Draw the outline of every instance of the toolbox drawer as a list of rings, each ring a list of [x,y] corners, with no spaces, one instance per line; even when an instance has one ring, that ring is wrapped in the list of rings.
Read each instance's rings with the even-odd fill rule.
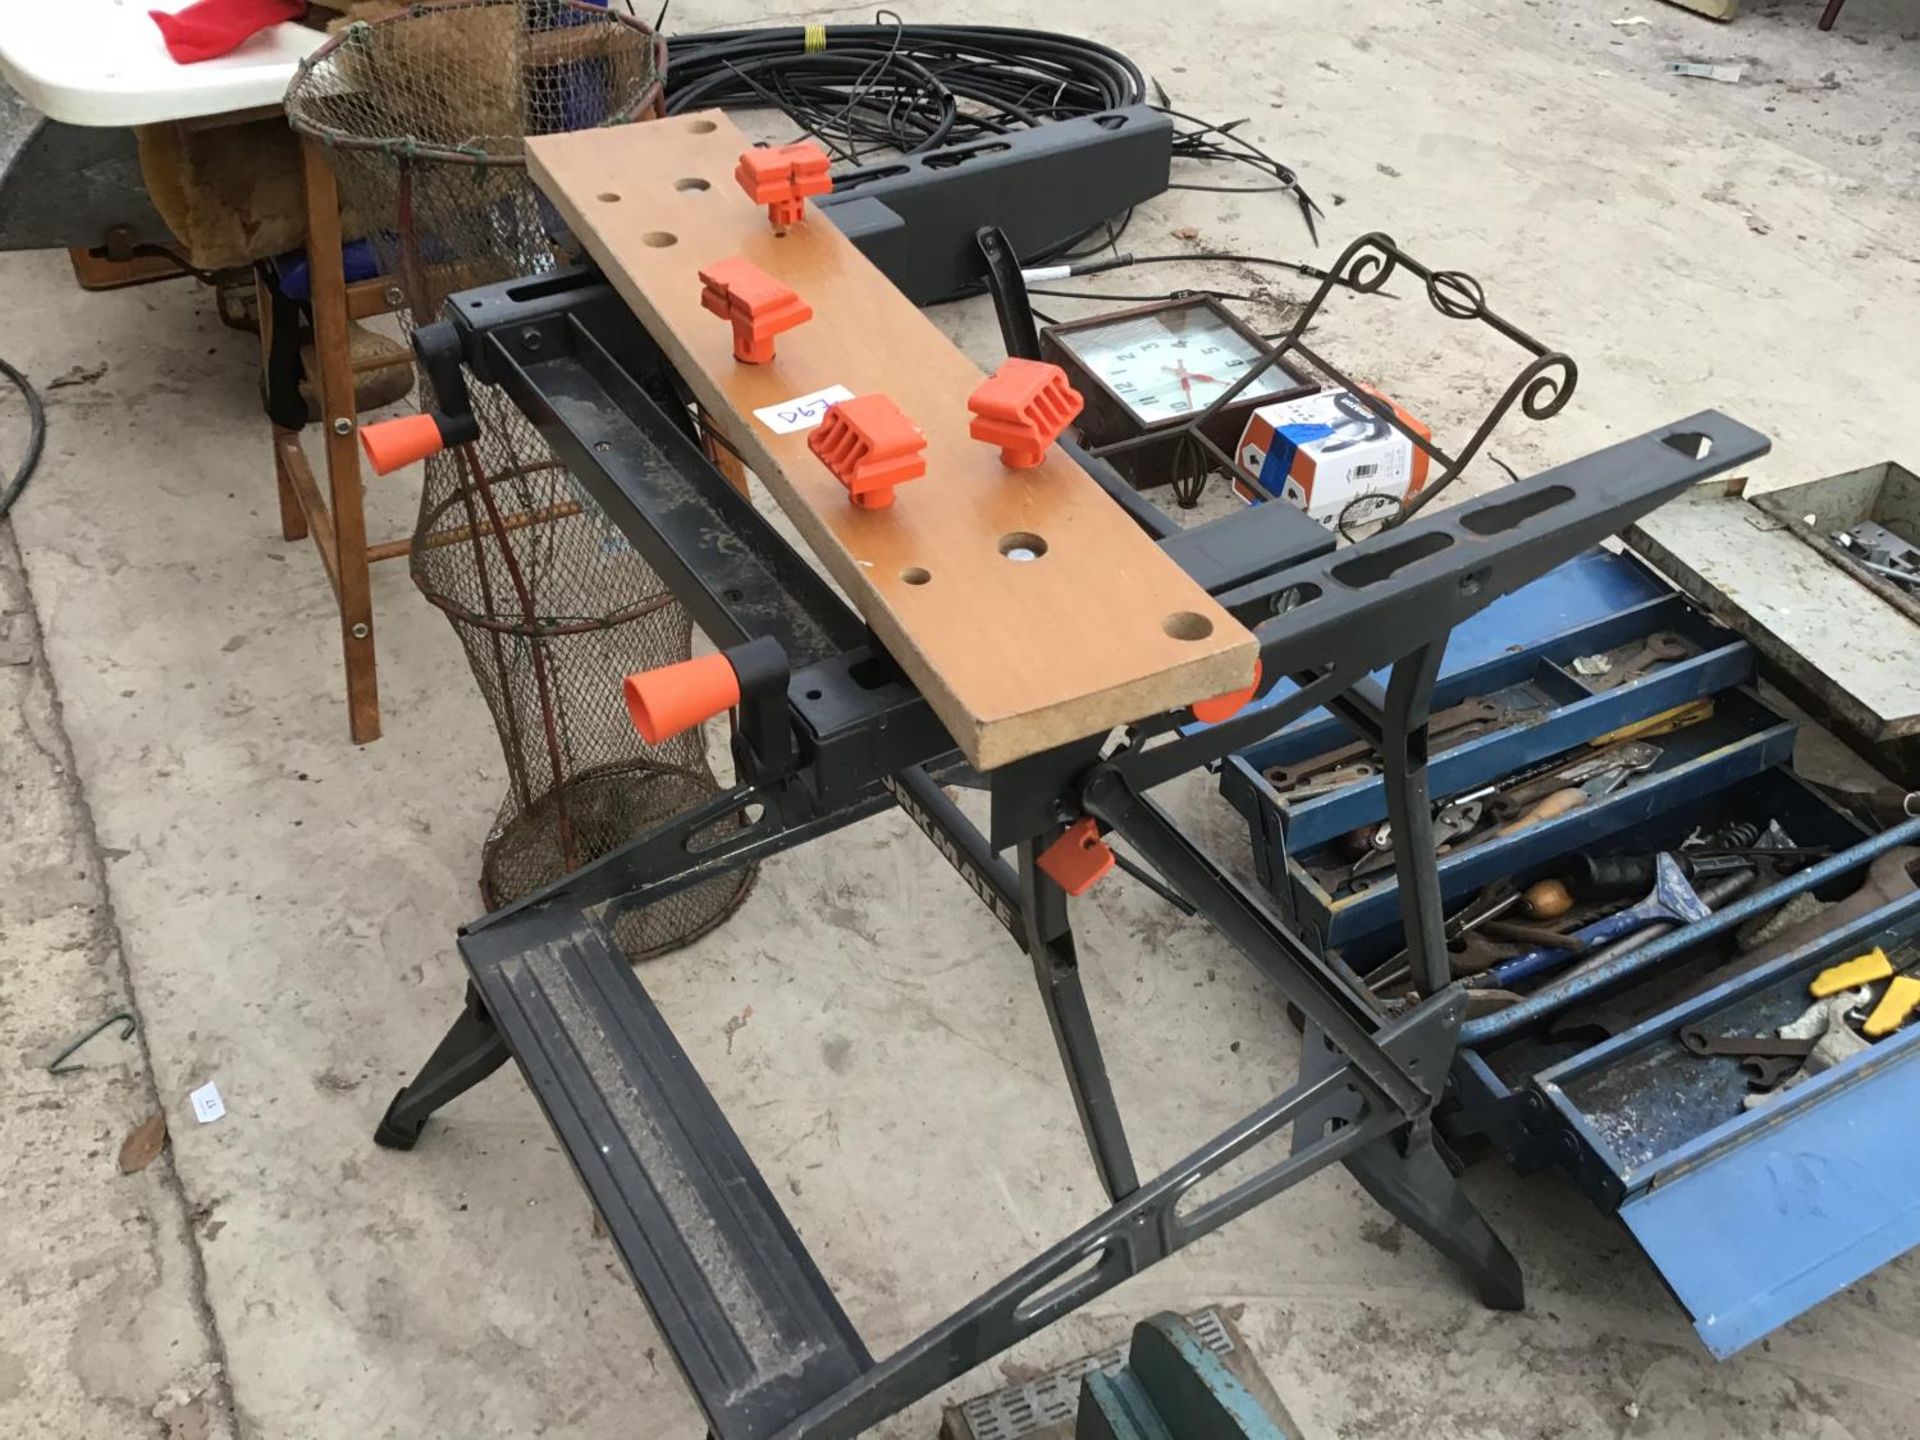
[[[1429,773],[1429,790],[1436,798],[1459,794],[1518,772],[1597,737],[1750,680],[1755,662],[1751,648],[1671,591],[1656,590],[1619,611],[1575,614],[1574,623],[1523,644],[1470,647],[1457,668],[1452,647],[1431,706],[1437,714],[1472,698],[1487,699],[1511,712],[1501,727],[1449,744],[1445,736],[1436,738]],[[1266,777],[1277,767],[1292,767],[1354,741],[1353,733],[1326,712],[1316,712],[1270,738],[1226,759],[1221,771],[1221,793],[1248,821],[1257,875],[1295,924],[1327,946],[1347,943],[1379,925],[1392,909],[1390,876],[1385,901],[1349,913],[1296,862],[1354,829],[1384,820],[1386,805],[1383,782],[1372,777],[1303,799],[1283,796]],[[1598,691],[1572,668],[1577,657],[1628,647],[1662,632],[1678,634],[1692,653],[1629,683]],[[1533,593],[1567,583],[1560,571],[1490,607],[1509,634],[1520,616],[1565,616],[1567,607]],[[1639,577],[1638,567],[1620,557],[1596,553],[1576,563],[1616,584]],[[1784,720],[1752,716],[1756,730]],[[1771,753],[1756,769],[1782,757]]]
[[[1504,727],[1450,745],[1442,736],[1429,768],[1429,792],[1439,798],[1488,784],[1610,732],[1750,681],[1755,669],[1752,649],[1676,595],[1660,602],[1603,620],[1455,676],[1436,688],[1435,713],[1470,696],[1513,696],[1514,715]],[[1385,782],[1377,777],[1296,802],[1275,794],[1265,782],[1268,770],[1341,744],[1351,736],[1332,719],[1312,733],[1279,736],[1259,758],[1261,783],[1284,809],[1287,847],[1296,854],[1385,815]],[[1694,652],[1632,683],[1597,692],[1570,668],[1577,657],[1630,645],[1655,635],[1678,635]]]
[[[1843,852],[1866,838],[1860,825],[1819,796],[1782,763],[1753,778],[1720,787],[1683,806],[1667,810],[1587,848],[1596,855],[1641,854],[1676,848],[1698,827],[1713,830],[1741,822],[1761,825],[1776,819],[1797,844]],[[1505,1130],[1499,1122],[1504,1105],[1535,1076],[1592,1048],[1591,1041],[1555,1040],[1535,1027],[1461,1051],[1468,1073],[1461,1076],[1457,1091],[1462,1104],[1483,1110],[1473,1128],[1505,1144],[1518,1167],[1528,1169],[1552,1157],[1531,1155],[1523,1134]],[[1400,946],[1396,935],[1345,952],[1348,960],[1362,970]],[[1568,850],[1545,858],[1514,876],[1522,884],[1561,872],[1556,862],[1575,852]],[[1636,990],[1628,987],[1623,996],[1632,1001]]]
[[[1623,1009],[1655,1012],[1608,1038],[1554,1038],[1553,1025],[1580,1017],[1574,1009],[1458,1051],[1438,1124],[1451,1141],[1489,1139],[1521,1173],[1558,1165],[1603,1212],[1618,1213],[1690,1314],[1705,1345],[1719,1357],[1731,1354],[1920,1241],[1920,1168],[1907,1141],[1920,1093],[1920,1026],[1902,1031],[1751,1112],[1741,1105],[1749,1086],[1736,1058],[1693,1056],[1678,1042],[1679,1030],[1696,1022],[1716,1034],[1763,1034],[1799,1016],[1810,1002],[1806,986],[1818,971],[1880,944],[1897,967],[1920,960],[1920,891],[1897,897],[1748,973],[1663,1006],[1650,996],[1669,972],[1662,964],[1606,999]],[[1694,828],[1777,819],[1796,843],[1856,855],[1867,833],[1783,766],[1620,833],[1596,853],[1642,853],[1677,846]],[[1811,893],[1830,901],[1853,893],[1865,872],[1865,860]],[[1920,822],[1910,822],[1906,845],[1920,845]],[[1380,952],[1353,955],[1363,966]]]
[[[1748,1084],[1735,1058],[1691,1055],[1677,1039],[1679,1028],[1697,1023],[1715,1035],[1766,1034],[1800,1016],[1810,1003],[1808,982],[1823,970],[1879,945],[1898,969],[1920,962],[1920,894],[1910,894],[1755,971],[1718,987],[1536,1077],[1532,1087],[1568,1139],[1569,1166],[1586,1189],[1612,1196],[1620,1215],[1690,1315],[1705,1345],[1723,1359],[1920,1242],[1920,1157],[1912,1143],[1912,1119],[1920,1102],[1920,1025],[1909,1025],[1751,1111],[1742,1107]]]
[[[1751,648],[1675,594],[1441,677],[1430,709],[1437,715],[1473,697],[1508,698],[1516,713],[1503,727],[1450,743],[1446,732],[1434,737],[1429,792],[1440,797],[1490,782],[1598,736],[1749,680],[1755,669]],[[1335,718],[1324,717],[1292,727],[1234,757],[1240,786],[1281,811],[1290,849],[1305,849],[1385,813],[1384,783],[1375,777],[1301,800],[1282,795],[1268,782],[1267,774],[1354,741],[1353,733]],[[1664,666],[1640,680],[1598,692],[1570,668],[1576,658],[1630,644],[1655,634],[1679,634],[1694,653]]]
[[[1530,873],[1555,858],[1589,848],[1656,815],[1679,812],[1712,792],[1755,776],[1791,758],[1797,725],[1746,688],[1718,693],[1713,716],[1655,741],[1661,752],[1654,766],[1618,791],[1514,834],[1487,838],[1439,858],[1438,871],[1445,905],[1463,902],[1496,879]],[[1286,863],[1296,923],[1317,935],[1324,946],[1345,948],[1385,935],[1396,949],[1402,941],[1397,882],[1389,869],[1366,878],[1365,888],[1336,894],[1335,883],[1351,866],[1333,838],[1307,848],[1291,846]],[[1377,808],[1349,811],[1354,826],[1384,819],[1384,794],[1374,785]]]

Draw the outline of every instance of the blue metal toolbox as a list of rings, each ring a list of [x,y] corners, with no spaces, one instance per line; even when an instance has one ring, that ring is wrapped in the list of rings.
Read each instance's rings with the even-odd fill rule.
[[[1920,1165],[1903,1139],[1920,1094],[1920,1025],[1748,1109],[1749,1077],[1736,1056],[1692,1054],[1678,1038],[1691,1025],[1721,1036],[1769,1036],[1808,1009],[1811,976],[1880,944],[1897,966],[1920,963],[1920,847],[1920,820],[1874,837],[1791,771],[1796,725],[1754,689],[1754,653],[1633,560],[1596,551],[1496,604],[1454,637],[1434,700],[1435,714],[1477,698],[1493,708],[1431,761],[1436,804],[1573,752],[1622,728],[1711,696],[1712,716],[1652,740],[1660,757],[1623,788],[1513,834],[1482,839],[1440,859],[1444,903],[1451,914],[1497,880],[1523,884],[1562,872],[1571,856],[1644,856],[1676,849],[1697,832],[1777,822],[1795,845],[1831,856],[1578,979],[1466,1022],[1439,1124],[1456,1146],[1492,1145],[1523,1173],[1557,1166],[1633,1233],[1717,1356],[1730,1355],[1920,1241]],[[1301,787],[1302,772],[1352,742],[1344,725],[1320,713],[1224,763],[1220,788],[1248,821],[1259,878],[1300,925],[1362,975],[1387,962],[1404,944],[1391,868],[1355,888],[1348,837],[1384,819],[1383,787],[1362,762],[1343,762],[1326,788]],[[1757,968],[1722,979],[1737,925],[1803,891],[1825,902],[1854,896],[1836,920]],[[1624,653],[1654,634],[1681,637],[1662,663],[1610,686],[1584,657]]]

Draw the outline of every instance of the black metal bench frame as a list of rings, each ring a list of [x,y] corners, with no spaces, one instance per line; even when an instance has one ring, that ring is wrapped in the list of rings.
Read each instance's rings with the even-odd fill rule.
[[[850,609],[702,455],[679,384],[625,304],[591,271],[572,271],[453,296],[445,320],[415,336],[444,411],[466,408],[462,370],[505,391],[744,677],[733,737],[738,783],[706,804],[461,932],[472,980],[463,1014],[379,1126],[380,1144],[411,1149],[431,1113],[515,1057],[561,1139],[719,1440],[826,1440],[855,1435],[1147,1267],[1331,1164],[1341,1162],[1382,1205],[1454,1260],[1487,1305],[1521,1306],[1520,1268],[1460,1187],[1430,1123],[1452,1059],[1466,996],[1449,983],[1426,778],[1428,702],[1449,632],[1464,618],[1620,529],[1694,482],[1766,452],[1761,435],[1709,411],[1334,553],[1324,534],[1286,507],[1268,504],[1184,533],[1097,460],[1075,456],[1182,566],[1258,636],[1267,687],[1288,676],[1293,693],[1205,728],[1184,712],[1141,718],[1116,744],[1100,736],[975,776],[929,708]],[[875,1363],[605,926],[611,915],[814,839],[899,804],[1029,956],[1094,1162],[1112,1206],[892,1356]],[[1300,1080],[1152,1179],[1138,1175],[1081,984],[1067,897],[1037,864],[1044,849],[1083,816],[1120,835],[1154,873],[1141,878],[1206,917],[1306,1018]],[[1350,972],[1296,937],[1273,903],[1206,855],[1149,796],[1153,787],[1212,763],[1318,707],[1330,706],[1383,752],[1410,952],[1425,1000],[1385,1014]],[[1205,1182],[1291,1125],[1291,1151],[1212,1193]],[[942,784],[977,785],[992,798],[987,831],[967,820]]]

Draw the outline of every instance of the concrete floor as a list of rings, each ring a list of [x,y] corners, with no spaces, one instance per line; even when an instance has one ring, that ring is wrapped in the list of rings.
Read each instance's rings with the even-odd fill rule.
[[[522,1084],[503,1075],[449,1109],[412,1156],[374,1150],[371,1125],[459,1004],[453,928],[475,910],[476,853],[502,786],[497,752],[451,634],[395,567],[376,577],[386,738],[361,750],[348,744],[324,580],[310,548],[279,542],[250,340],[219,328],[199,293],[177,284],[81,297],[55,255],[0,255],[0,351],[41,381],[104,363],[102,377],[51,391],[47,459],[13,521],[25,564],[0,540],[0,1047],[8,1071],[0,1185],[0,1435],[697,1438],[700,1424]],[[1524,471],[1713,404],[1777,437],[1761,483],[1801,480],[1912,451],[1920,293],[1920,14],[1898,0],[1852,0],[1833,35],[1817,34],[1813,0],[1760,5],[1726,28],[1662,5],[1370,0],[1288,6],[1226,0],[1189,28],[1145,0],[972,7],[966,19],[1085,29],[1135,54],[1185,107],[1250,123],[1327,205],[1329,247],[1370,228],[1483,279],[1495,306],[1578,357],[1580,397],[1555,423],[1503,431],[1493,451]],[[1100,1206],[1025,964],[906,821],[891,815],[769,865],[745,910],[697,947],[650,965],[646,979],[876,1352],[897,1345]],[[1920,1436],[1920,1269],[1898,1261],[1730,1363],[1713,1364],[1633,1244],[1565,1185],[1484,1165],[1469,1184],[1529,1274],[1528,1312],[1483,1312],[1428,1250],[1331,1173],[1147,1274],[955,1388],[961,1395],[1096,1346],[1151,1309],[1229,1303],[1309,1435],[1383,1437]],[[1215,936],[1118,881],[1080,906],[1090,989],[1144,1163],[1165,1162],[1289,1081],[1297,1046],[1277,1004]],[[1455,434],[1514,358],[1440,320],[1409,298],[1341,305],[1331,331],[1355,368]],[[1187,225],[1207,247],[1307,257],[1298,219],[1276,197],[1181,193],[1141,210],[1128,245],[1170,251]],[[133,1042],[102,1037],[80,1076],[47,1077],[43,1063],[69,1038],[128,1003],[142,1022]],[[120,1135],[157,1106],[172,1123],[171,1153],[135,1177],[113,1167]],[[1201,783],[1172,800],[1217,854],[1242,854],[1245,832]],[[1666,77],[1673,56],[1743,61],[1739,86]],[[372,484],[378,532],[405,531],[414,499],[401,482]],[[735,1],[675,6],[683,27],[739,23],[766,12]],[[977,356],[998,353],[977,302],[940,313]],[[1109,281],[1118,296],[1195,283],[1199,273],[1164,267]],[[201,1126],[185,1097],[214,1079],[228,1114]],[[874,1433],[892,1440],[931,1434],[931,1402]],[[20,431],[0,397],[0,457],[16,454]],[[861,17],[852,7],[778,12],[783,21]]]

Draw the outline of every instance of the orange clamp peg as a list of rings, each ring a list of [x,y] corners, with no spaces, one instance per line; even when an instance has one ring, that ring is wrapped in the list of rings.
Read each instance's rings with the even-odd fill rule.
[[[1003,464],[1011,468],[1033,468],[1041,465],[1047,450],[1084,407],[1083,397],[1071,387],[1064,371],[1058,365],[1016,357],[1008,359],[969,396],[968,407],[975,417],[969,430],[973,438],[1001,446]]]
[[[762,364],[771,362],[775,355],[774,337],[811,319],[814,311],[793,290],[742,257],[733,257],[700,270],[703,308],[732,323],[735,359],[743,363]]]
[[[1239,712],[1255,695],[1262,677],[1262,665],[1257,656],[1253,678],[1248,686],[1192,703],[1190,709],[1196,720],[1209,724],[1217,724]]]
[[[711,654],[627,676],[623,684],[624,697],[633,726],[648,744],[658,745],[739,704],[741,691],[738,674],[725,654]]]
[[[771,224],[781,231],[803,219],[806,197],[831,193],[830,157],[813,141],[802,141],[783,146],[750,149],[742,153],[735,174],[738,182],[751,200],[767,206]]]
[[[362,426],[359,433],[360,443],[372,469],[379,475],[385,475],[440,452],[447,444],[436,415],[424,412]]]
[[[1114,854],[1101,838],[1097,820],[1090,815],[1075,822],[1037,857],[1037,866],[1070,896],[1081,896],[1116,865]]]
[[[885,394],[876,392],[834,404],[808,438],[809,448],[848,489],[853,504],[861,508],[883,508],[893,504],[893,487],[926,474],[926,437],[906,414]]]

